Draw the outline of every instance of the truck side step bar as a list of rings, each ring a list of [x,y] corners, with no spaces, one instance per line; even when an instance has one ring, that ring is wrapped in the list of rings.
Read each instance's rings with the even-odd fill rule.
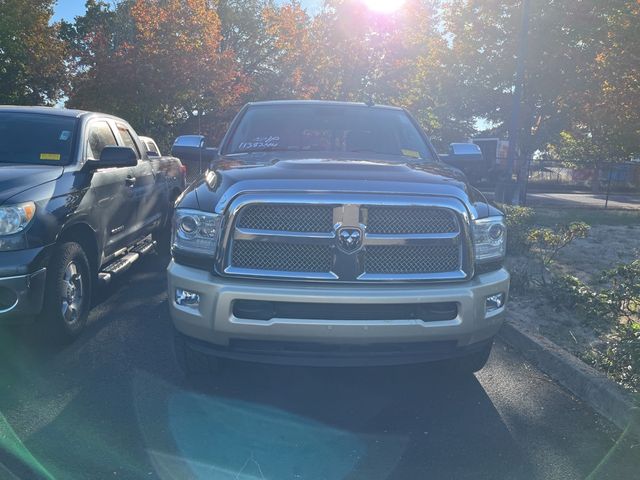
[[[130,248],[127,253],[113,260],[113,261],[102,268],[98,275],[99,282],[105,284],[110,283],[113,278],[122,274],[131,268],[131,266],[135,263],[142,257],[153,251],[156,243],[149,237],[147,237]]]

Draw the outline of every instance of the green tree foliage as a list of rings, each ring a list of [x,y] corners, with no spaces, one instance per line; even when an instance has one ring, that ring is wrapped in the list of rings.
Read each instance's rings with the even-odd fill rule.
[[[564,1],[532,0],[522,117],[523,133],[520,146],[524,155],[546,150],[551,143],[556,158],[593,166],[593,157],[581,157],[580,149],[594,150],[602,161],[621,160],[637,154],[640,149],[640,90],[638,59],[640,55],[640,6],[636,0],[568,0]],[[463,93],[469,113],[493,121],[497,133],[504,135],[509,116],[522,4],[521,0],[444,0],[443,5],[445,32],[450,38],[452,50],[451,65],[459,71],[458,86]]]
[[[590,53],[589,60],[580,66],[575,74],[582,82],[567,93],[563,108],[569,111],[572,122],[550,146],[550,151],[554,157],[567,163],[579,166],[596,167],[596,173],[604,163],[622,161],[640,156],[640,2],[629,0],[616,0],[605,2],[592,2],[590,13],[590,25],[584,25],[580,45]]]
[[[65,43],[58,38],[58,25],[51,25],[53,0],[0,0],[0,104],[24,104],[31,105],[55,103],[61,96],[66,79],[65,60]]]
[[[0,101],[7,103],[50,103],[56,101],[67,83],[68,105],[116,113],[132,121],[137,128],[168,142],[176,133],[200,131],[218,139],[235,112],[244,101],[277,98],[315,98],[393,103],[410,109],[440,149],[475,133],[476,119],[489,119],[493,134],[504,137],[510,112],[522,0],[407,0],[397,12],[383,15],[369,10],[361,0],[325,0],[318,11],[307,12],[297,0],[119,0],[87,0],[85,14],[68,23],[50,25],[52,1],[0,0]],[[640,4],[635,0],[531,0],[531,18],[522,121],[521,152],[528,156],[539,150],[568,163],[600,167],[604,161],[624,160],[640,154]]]

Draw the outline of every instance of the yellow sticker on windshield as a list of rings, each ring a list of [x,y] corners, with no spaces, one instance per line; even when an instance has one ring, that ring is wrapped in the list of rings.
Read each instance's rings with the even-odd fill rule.
[[[41,153],[40,156],[40,160],[60,161],[58,160],[62,159],[60,154],[46,153]]]
[[[414,150],[404,149],[402,149],[402,154],[405,156],[420,159],[421,157],[419,152]]]

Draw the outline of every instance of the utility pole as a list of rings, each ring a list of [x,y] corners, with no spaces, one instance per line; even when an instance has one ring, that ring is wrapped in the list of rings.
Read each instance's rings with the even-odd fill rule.
[[[509,143],[507,155],[507,167],[502,192],[503,196],[501,200],[505,203],[512,204],[514,199],[519,197],[513,190],[513,176],[516,159],[518,155],[518,147],[521,127],[520,123],[522,102],[528,45],[528,41],[530,10],[530,0],[523,0],[522,5],[522,21],[521,25],[515,77],[515,82],[512,103],[511,115],[508,126],[508,135]]]

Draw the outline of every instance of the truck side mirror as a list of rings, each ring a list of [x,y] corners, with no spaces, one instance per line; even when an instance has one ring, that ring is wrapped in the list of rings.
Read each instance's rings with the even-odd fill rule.
[[[199,160],[206,156],[205,137],[200,135],[184,135],[176,138],[171,150],[172,155],[182,160],[193,160],[191,161]]]
[[[175,141],[171,150],[172,155],[180,159],[187,167],[190,172],[196,172],[200,174],[204,173],[218,157],[218,148],[207,148],[205,142],[205,137],[200,135],[187,135],[178,137]]]
[[[99,161],[90,161],[86,162],[87,167],[93,169],[106,168],[129,167],[136,166],[138,161],[136,152],[131,147],[113,146],[107,146],[102,149]]]

